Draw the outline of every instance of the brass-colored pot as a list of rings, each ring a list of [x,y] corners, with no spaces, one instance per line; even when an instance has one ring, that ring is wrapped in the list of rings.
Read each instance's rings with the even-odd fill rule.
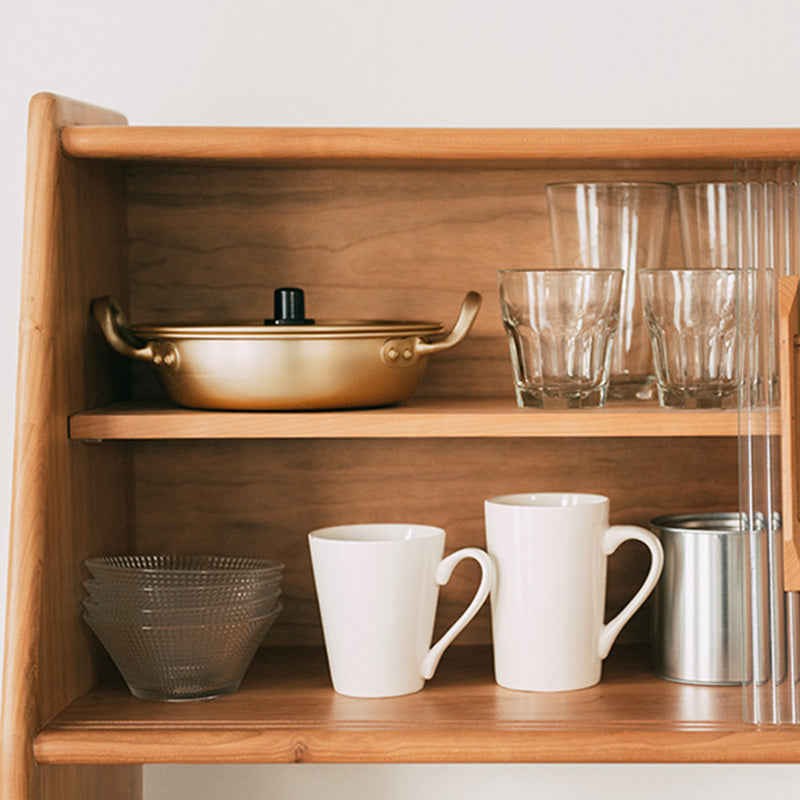
[[[466,338],[480,307],[481,295],[470,291],[464,298],[456,324],[444,335],[441,322],[391,321],[309,321],[297,324],[291,319],[239,325],[129,325],[117,302],[107,296],[92,301],[91,311],[109,344],[124,356],[151,363],[166,394],[176,404],[194,408],[236,410],[293,410],[374,407],[399,403],[414,393],[422,378],[429,356],[449,349]]]

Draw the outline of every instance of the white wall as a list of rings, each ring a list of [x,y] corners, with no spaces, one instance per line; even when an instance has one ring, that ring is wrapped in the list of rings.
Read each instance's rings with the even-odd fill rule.
[[[659,3],[636,0],[412,0],[128,0],[16,1],[0,17],[0,276],[0,557],[5,565],[10,490],[12,426],[21,249],[26,114],[27,100],[38,90],[52,91],[123,111],[132,123],[479,126],[800,126],[797,79],[800,69],[800,5],[790,0],[673,0]],[[740,797],[797,786],[800,771],[792,767],[727,767],[539,766],[510,767],[361,767],[147,768],[147,800],[182,797],[291,798],[432,798],[527,797],[536,790],[547,798],[642,796],[658,798]]]

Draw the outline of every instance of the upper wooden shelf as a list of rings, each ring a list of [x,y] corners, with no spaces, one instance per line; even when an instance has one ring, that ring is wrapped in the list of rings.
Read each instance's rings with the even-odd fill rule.
[[[693,162],[730,165],[737,160],[779,160],[800,158],[800,129],[609,129],[357,128],[285,128],[88,125],[62,127],[61,144],[65,155],[80,158],[162,161],[208,161],[322,165],[327,164],[370,164],[411,165],[431,163],[453,164],[482,162],[509,165],[537,162],[573,162],[577,165],[612,162],[662,164]]]
[[[791,726],[766,730],[742,722],[742,687],[690,686],[658,679],[649,672],[645,649],[618,644],[607,661],[600,684],[582,691],[546,694],[510,691],[493,681],[490,647],[454,647],[446,654],[435,676],[420,693],[394,698],[367,699],[338,696],[331,687],[322,649],[261,649],[237,693],[205,702],[173,704],[134,699],[119,680],[99,686],[64,709],[35,737],[34,752],[38,762],[48,764],[359,762],[759,762],[800,760],[800,729]]]
[[[414,399],[398,406],[377,409],[300,412],[243,412],[194,410],[163,404],[123,403],[73,414],[69,421],[70,438],[87,440],[126,439],[246,438],[316,438],[491,437],[660,437],[737,436],[738,418],[735,410],[670,410],[660,408],[655,402],[611,401],[602,409],[558,410],[518,409],[511,397],[503,398],[455,401],[451,400]]]

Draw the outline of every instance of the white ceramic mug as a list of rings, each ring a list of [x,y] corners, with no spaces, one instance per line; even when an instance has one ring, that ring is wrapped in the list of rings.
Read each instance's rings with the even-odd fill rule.
[[[495,570],[491,558],[480,548],[463,548],[444,558],[445,531],[441,528],[412,524],[363,524],[331,527],[313,531],[308,535],[313,571],[333,688],[340,694],[363,697],[383,697],[413,693],[423,688],[425,680],[431,678],[445,649],[474,616],[486,600],[494,583]],[[439,586],[447,583],[456,564],[469,556],[481,565],[482,575],[478,590],[468,607],[434,646],[430,646],[434,628]]]
[[[507,688],[531,691],[568,691],[592,686],[600,680],[602,663],[620,631],[656,586],[663,564],[663,550],[656,536],[646,529],[630,525],[609,526],[609,499],[601,495],[562,493],[502,495],[485,501],[487,548],[497,567],[496,585],[491,597],[495,675],[497,683]],[[619,614],[604,625],[607,557],[624,541],[631,539],[642,541],[651,551],[651,567],[643,584]]]

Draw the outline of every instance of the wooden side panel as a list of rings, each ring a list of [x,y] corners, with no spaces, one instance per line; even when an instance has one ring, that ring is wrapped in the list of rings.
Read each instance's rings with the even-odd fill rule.
[[[67,415],[75,410],[111,399],[121,391],[109,378],[112,365],[89,324],[88,300],[100,292],[127,293],[124,275],[124,181],[120,166],[66,160],[60,150],[59,127],[66,123],[123,123],[122,116],[50,95],[38,95],[31,101],[22,295],[6,654],[4,671],[0,795],[5,800],[56,800],[100,798],[92,788],[91,770],[80,778],[84,789],[78,796],[58,781],[38,781],[31,745],[34,734],[53,715],[97,681],[98,648],[80,620],[81,560],[94,551],[127,548],[130,509],[128,504],[129,460],[120,444],[97,451],[68,439]]]
[[[267,638],[267,645],[322,643],[306,535],[312,529],[329,525],[368,522],[411,522],[442,526],[447,532],[447,552],[466,546],[484,546],[483,499],[497,494],[530,491],[600,492],[611,497],[612,523],[646,524],[657,515],[682,512],[735,510],[738,506],[736,438],[682,440],[676,439],[439,439],[145,442],[136,444],[136,548],[142,552],[174,551],[260,555],[285,562],[284,611]],[[618,612],[645,578],[648,559],[645,548],[630,542],[609,559],[608,614]],[[449,584],[440,591],[439,631],[451,623],[471,598],[478,581],[478,568],[468,560],[458,567]],[[490,639],[489,611],[487,606],[457,640],[461,643],[488,643]],[[647,641],[647,612],[641,612],[623,632],[623,640]]]
[[[100,800],[139,800],[143,797],[142,776],[142,768],[137,766],[118,766],[114,765],[93,767],[77,766],[57,766],[47,765],[39,768],[39,795],[43,798],[57,798],[61,800],[83,800],[83,798],[96,798]]]
[[[779,346],[781,413],[781,467],[783,532],[784,542],[783,555],[784,591],[800,591],[800,477],[798,473],[798,374],[799,359],[798,354],[800,327],[800,299],[797,294],[800,280],[797,276],[784,276],[779,280]]]

